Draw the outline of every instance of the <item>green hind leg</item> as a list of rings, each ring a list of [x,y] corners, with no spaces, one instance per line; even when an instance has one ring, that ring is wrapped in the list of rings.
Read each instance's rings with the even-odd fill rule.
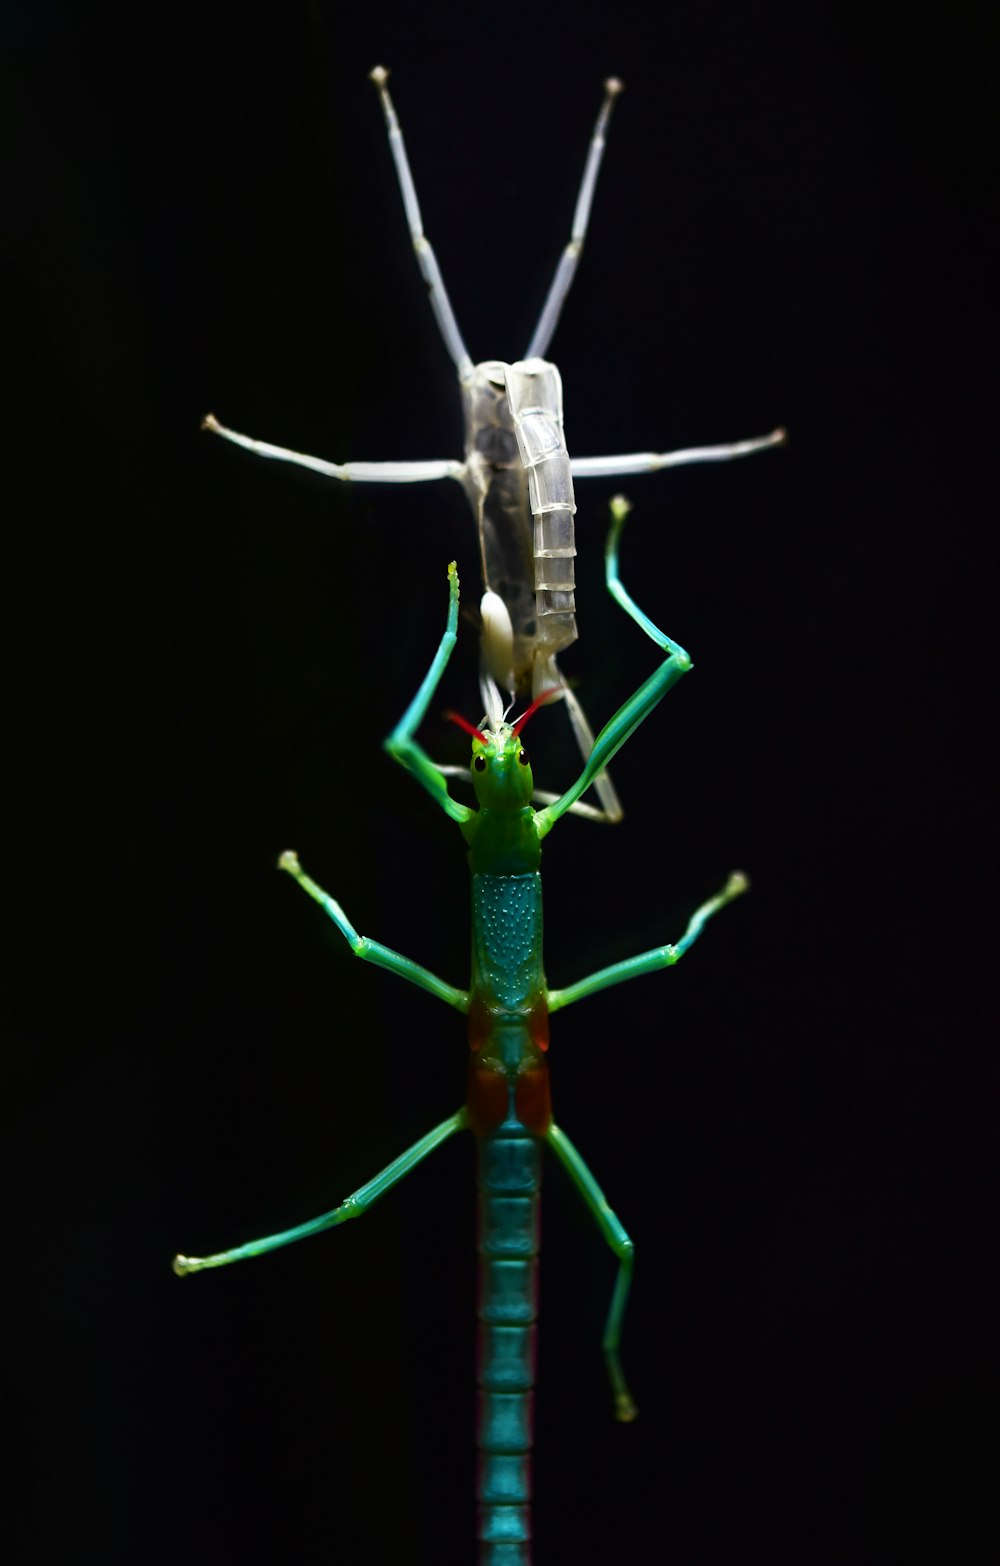
[[[743,872],[733,872],[721,892],[701,905],[690,918],[684,936],[675,944],[668,944],[609,966],[567,987],[548,991],[548,1008],[551,1013],[585,997],[628,980],[675,964],[698,938],[708,919],[734,899],[748,890],[749,882]]]
[[[603,1237],[618,1260],[619,1265],[602,1343],[614,1399],[616,1417],[625,1423],[634,1419],[638,1412],[622,1371],[619,1350],[623,1318],[631,1284],[634,1258],[634,1244],[610,1206],[592,1173],[565,1133],[553,1124],[546,1134],[546,1139],[564,1165],[594,1218]]]
[[[686,651],[656,626],[635,603],[619,579],[618,556],[621,531],[630,506],[620,495],[611,502],[612,520],[605,551],[607,587],[615,600],[657,646],[668,655],[660,666],[625,703],[599,733],[583,770],[577,780],[556,802],[536,814],[536,827],[540,837],[544,837],[561,817],[570,809],[677,681],[692,668],[692,662]]]
[[[180,1276],[222,1266],[267,1253],[337,1226],[349,1219],[360,1217],[381,1197],[452,1135],[467,1126],[467,1112],[464,1107],[426,1134],[336,1208],[294,1228],[252,1241],[233,1249],[205,1257],[175,1256],[172,1269]]]

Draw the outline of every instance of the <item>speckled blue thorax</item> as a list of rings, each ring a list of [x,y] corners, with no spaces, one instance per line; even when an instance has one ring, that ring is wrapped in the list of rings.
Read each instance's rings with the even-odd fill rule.
[[[522,1011],[535,1000],[544,984],[541,959],[542,941],[541,876],[535,872],[530,874],[498,876],[475,873],[472,877],[473,945],[473,988],[489,1008]]]

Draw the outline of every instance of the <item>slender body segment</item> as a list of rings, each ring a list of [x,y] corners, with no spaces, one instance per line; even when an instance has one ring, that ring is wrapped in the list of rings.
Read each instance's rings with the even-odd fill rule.
[[[556,658],[577,639],[574,562],[576,553],[574,480],[640,474],[688,464],[724,461],[766,450],[785,442],[783,428],[755,438],[679,450],[578,458],[569,456],[563,429],[562,390],[558,369],[545,358],[582,253],[612,109],[623,88],[618,78],[608,78],[590,142],[567,245],[561,257],[523,361],[472,363],[443,282],[436,255],[426,234],[404,140],[388,88],[388,71],[379,65],[369,74],[378,91],[413,248],[441,334],[458,376],[464,425],[464,458],[401,462],[331,462],[241,434],[207,414],[202,426],[257,455],[291,462],[338,481],[361,483],[412,483],[449,478],[460,482],[470,502],[476,526],[482,582],[481,647],[483,672],[514,700],[554,688],[566,710],[581,758],[590,756],[594,735],[577,695],[561,678]],[[573,812],[604,821],[620,821],[623,808],[610,778],[601,770],[591,779],[599,807],[576,801]],[[535,801],[554,802],[558,795],[539,789]]]
[[[362,1216],[371,1205],[459,1130],[470,1129],[478,1143],[477,1524],[480,1566],[529,1566],[531,1559],[531,1441],[536,1335],[539,1195],[543,1149],[551,1149],[575,1186],[618,1264],[602,1345],[617,1418],[628,1422],[637,1413],[620,1360],[620,1337],[633,1268],[634,1245],[581,1156],[552,1115],[548,1062],[549,1016],[601,990],[674,965],[698,938],[708,919],[747,889],[746,878],[738,873],[695,911],[681,939],[601,970],[560,990],[548,987],[543,963],[541,873],[542,841],[690,666],[690,656],[639,609],[619,578],[617,550],[628,503],[617,500],[606,552],[606,581],[613,598],[664,654],[661,662],[599,733],[584,768],[566,793],[542,809],[533,808],[534,781],[520,732],[540,702],[509,724],[498,689],[487,681],[488,707],[479,727],[457,720],[472,736],[469,776],[477,801],[473,808],[451,797],[446,776],[415,740],[457,639],[459,587],[456,565],[450,565],[447,626],[427,674],[410,706],[386,742],[387,752],[412,775],[462,831],[470,870],[472,937],[471,979],[467,989],[456,987],[399,953],[359,934],[338,901],[309,878],[292,851],[278,862],[330,916],[354,954],[432,993],[467,1019],[469,1053],[466,1103],[335,1208],[296,1227],[209,1256],[175,1256],[173,1269],[182,1276],[258,1256]]]

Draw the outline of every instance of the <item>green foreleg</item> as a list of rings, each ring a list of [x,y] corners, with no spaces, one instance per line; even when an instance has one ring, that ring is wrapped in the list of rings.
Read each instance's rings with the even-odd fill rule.
[[[602,1235],[619,1262],[618,1270],[602,1342],[614,1399],[616,1417],[625,1423],[634,1419],[638,1412],[622,1371],[619,1352],[622,1323],[632,1278],[634,1255],[634,1244],[610,1206],[592,1173],[565,1133],[553,1124],[547,1132],[547,1140],[560,1159],[592,1214]]]
[[[448,568],[449,586],[449,605],[446,629],[430,667],[416,695],[399,722],[384,743],[384,747],[393,758],[416,778],[450,817],[460,823],[468,821],[475,811],[450,797],[443,774],[415,740],[414,736],[425,716],[456,643],[459,600],[459,582],[456,563],[451,561]]]
[[[686,651],[662,631],[639,609],[620,581],[618,563],[620,534],[630,507],[624,497],[618,496],[611,501],[612,519],[605,554],[607,588],[616,601],[657,645],[669,655],[662,664],[618,711],[597,736],[585,767],[576,782],[553,804],[538,812],[535,819],[539,836],[544,837],[560,817],[571,808],[680,677],[691,670],[692,662]]]
[[[575,984],[548,992],[548,1008],[551,1013],[580,999],[630,979],[671,966],[679,960],[699,936],[707,920],[749,887],[748,878],[741,872],[733,872],[721,892],[701,905],[690,918],[684,935],[676,944],[668,944],[602,969]]]
[[[384,968],[433,994],[464,1013],[468,1011],[469,999],[467,992],[450,985],[417,963],[369,938],[359,935],[336,900],[329,895],[302,870],[296,854],[292,851],[285,851],[278,860],[278,867],[291,875],[308,894],[320,904],[338,927],[356,956]]]
[[[338,1225],[350,1219],[362,1216],[375,1202],[452,1135],[467,1126],[467,1112],[464,1107],[416,1142],[370,1181],[358,1189],[336,1208],[312,1220],[288,1230],[253,1241],[233,1249],[201,1258],[178,1255],[173,1259],[173,1270],[180,1276],[229,1264],[270,1252]]]
[[[605,572],[607,589],[618,604],[659,647],[691,663],[688,654],[681,646],[656,626],[636,604],[620,580],[618,558],[621,533],[626,519],[632,508],[631,503],[623,495],[616,495],[610,502],[612,520],[605,546]]]

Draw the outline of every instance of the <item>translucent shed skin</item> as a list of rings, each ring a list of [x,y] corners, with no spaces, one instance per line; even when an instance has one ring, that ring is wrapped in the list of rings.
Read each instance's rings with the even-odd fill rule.
[[[259,455],[288,461],[342,482],[409,483],[450,478],[462,483],[475,517],[484,594],[481,607],[483,669],[512,699],[558,689],[582,759],[591,754],[594,734],[576,692],[564,682],[555,659],[576,639],[574,479],[640,474],[688,464],[728,460],[768,449],[785,441],[783,429],[752,439],[674,451],[577,458],[569,456],[563,430],[562,386],[557,368],[545,359],[582,252],[612,108],[623,87],[617,78],[608,79],[590,143],[568,240],[523,361],[473,363],[461,335],[422,217],[403,137],[388,89],[388,71],[379,65],[369,74],[379,93],[413,248],[445,346],[458,372],[464,423],[464,458],[405,462],[331,462],[239,434],[207,414],[204,427]],[[577,801],[573,812],[612,823],[622,819],[622,805],[608,775],[599,771],[592,780],[600,808]],[[553,802],[555,794],[536,789],[535,800]]]

